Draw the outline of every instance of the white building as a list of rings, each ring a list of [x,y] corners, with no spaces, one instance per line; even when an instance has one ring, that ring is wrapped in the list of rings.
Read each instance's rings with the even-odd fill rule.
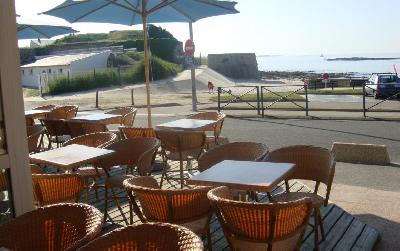
[[[107,68],[107,61],[111,52],[109,51],[102,51],[104,52],[99,52],[80,54],[63,55],[46,57],[47,58],[40,59],[33,63],[21,66],[21,78],[22,86],[37,88],[44,88],[47,84],[49,80],[62,76],[72,76],[79,73],[90,72],[94,70]]]
[[[53,44],[56,40],[44,40],[40,39],[42,40],[31,40],[30,43],[30,48],[35,48],[44,46]]]

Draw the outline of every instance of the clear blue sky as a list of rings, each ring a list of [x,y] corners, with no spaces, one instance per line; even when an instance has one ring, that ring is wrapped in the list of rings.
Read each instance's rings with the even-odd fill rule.
[[[394,0],[238,0],[237,8],[240,12],[239,14],[214,17],[198,21],[194,26],[194,38],[197,50],[196,54],[235,52],[254,52],[259,55],[272,54],[298,55],[313,54],[347,54],[378,53],[400,53],[400,34],[398,30],[400,14],[400,1]],[[63,0],[15,0],[18,15],[29,16],[49,9],[63,2]],[[142,26],[127,26],[79,23],[71,26],[82,33],[99,32],[106,32],[117,29],[140,29]],[[158,24],[170,31],[174,36],[183,41],[189,37],[188,24]],[[63,22],[41,17],[46,21],[64,24]]]

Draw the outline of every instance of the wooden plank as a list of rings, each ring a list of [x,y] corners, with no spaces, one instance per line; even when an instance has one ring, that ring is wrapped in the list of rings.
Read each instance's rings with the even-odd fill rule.
[[[323,216],[322,215],[324,228],[326,235],[328,235],[331,228],[342,215],[344,212],[341,208],[334,206],[333,205],[332,209],[327,212],[327,215]],[[304,237],[301,250],[309,250],[314,248],[314,232],[313,232],[311,227],[309,225],[304,236]],[[311,220],[310,218],[310,224],[314,225],[314,221],[313,219]],[[321,238],[321,234],[319,231],[319,238]]]
[[[349,227],[354,219],[354,217],[347,213],[344,213],[340,218],[333,226],[329,231],[330,231],[326,238],[322,243],[321,241],[320,248],[322,250],[332,250],[335,246],[340,240],[346,232]]]
[[[363,231],[354,244],[351,249],[353,251],[365,251],[372,250],[377,240],[378,240],[379,234],[376,230],[366,225]]]
[[[377,232],[349,214],[339,207],[331,203],[326,207],[321,207],[321,217],[323,218],[326,235],[326,240],[320,243],[320,250],[349,250],[352,248],[355,250],[370,250],[377,239]],[[230,250],[229,246],[219,222],[214,214],[210,222],[211,239],[214,250]],[[120,212],[114,203],[110,201],[108,205],[108,212],[110,216],[102,233],[107,232],[118,227],[127,225],[128,222],[124,222]],[[304,238],[301,250],[313,250],[314,246],[314,235],[310,226],[308,225]],[[103,211],[104,203],[104,189],[99,189],[99,201],[95,201],[95,194],[92,190],[89,195],[89,203]],[[299,191],[306,192],[311,190],[299,181],[289,181],[290,191]],[[170,180],[163,183],[163,189],[175,189],[180,187],[179,181]],[[129,211],[128,198],[120,200],[123,213],[128,220]],[[125,174],[125,168],[116,168],[111,171],[111,175],[118,175]],[[284,184],[282,181],[278,187],[274,188],[274,192],[284,191]],[[264,202],[268,201],[265,193],[259,193],[259,199]],[[122,196],[126,194],[121,188],[115,191],[117,196]],[[140,224],[139,218],[134,213],[133,224]],[[177,162],[170,163],[172,169],[176,169],[179,167]],[[159,183],[161,176],[159,172],[154,176]],[[310,223],[314,224],[314,219],[310,218]],[[104,182],[104,178],[101,178],[98,183]],[[198,164],[194,161],[193,165],[194,167]],[[206,244],[206,239],[204,239],[204,244]],[[318,237],[321,238],[320,232]]]
[[[357,219],[355,217],[348,229],[347,229],[342,238],[336,245],[333,249],[339,251],[349,249],[355,243],[362,232],[365,226],[366,225]]]

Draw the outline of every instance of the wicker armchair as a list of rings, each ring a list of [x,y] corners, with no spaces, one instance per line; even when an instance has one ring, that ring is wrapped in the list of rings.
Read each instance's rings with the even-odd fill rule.
[[[315,237],[315,247],[318,247],[319,243],[318,234],[318,225],[321,230],[322,240],[326,239],[322,220],[320,213],[320,207],[328,204],[329,197],[335,171],[335,161],[333,153],[326,149],[318,147],[305,145],[298,145],[281,148],[273,151],[268,156],[267,161],[278,162],[295,163],[295,171],[291,173],[288,179],[299,179],[315,181],[315,187],[313,193],[297,192],[289,192],[289,187],[288,180],[285,181],[286,187],[286,192],[273,197],[273,201],[283,201],[294,200],[305,197],[310,197],[312,201],[313,211],[316,224],[313,225]],[[324,183],[326,186],[325,198],[317,194],[320,183]]]
[[[50,104],[50,105],[39,106],[32,109],[33,110],[46,110],[50,111],[56,107],[56,105],[54,105]],[[26,125],[29,126],[33,126],[35,125],[34,118],[31,116],[25,116],[26,120]],[[47,117],[46,115],[45,117]]]
[[[120,251],[148,251],[152,250],[165,251],[203,251],[203,245],[201,239],[195,234],[186,228],[172,224],[162,223],[147,223],[134,226],[132,225],[117,229],[92,241],[78,250],[83,251],[105,250]]]
[[[122,126],[118,128],[123,139],[129,138],[146,137],[152,137],[156,138],[157,136],[155,130],[152,128],[131,127],[130,127]]]
[[[79,136],[71,139],[64,143],[63,146],[71,145],[72,144],[76,144],[83,145],[91,147],[103,148],[109,145],[118,140],[118,136],[114,133],[110,132],[99,132],[97,133],[93,133]],[[86,196],[88,199],[88,194],[91,188],[95,188],[96,201],[98,198],[98,188],[97,179],[101,177],[105,173],[103,169],[99,168],[98,169],[96,165],[92,166],[81,167],[75,172],[81,175],[85,180],[87,191]],[[94,181],[90,184],[90,179]]]
[[[34,197],[37,202],[39,206],[43,206],[63,202],[78,202],[80,197],[81,192],[84,187],[84,182],[81,176],[77,174],[32,174],[32,182],[34,193]]]
[[[208,192],[208,197],[211,202],[224,231],[225,236],[229,243],[231,250],[299,250],[308,222],[312,208],[311,201],[308,197],[295,201],[276,203],[267,203],[247,202],[237,201],[233,200],[231,191],[226,187],[217,187]]]
[[[177,172],[174,170],[168,170],[167,164],[168,160],[180,162],[180,168],[178,172],[180,172],[180,179],[181,189],[184,185],[184,172],[183,161],[187,161],[188,164],[193,160],[197,160],[203,151],[206,137],[204,132],[189,131],[167,130],[157,130],[156,132],[158,137],[161,141],[161,145],[162,153],[164,164],[164,168],[161,179],[160,186],[161,188],[164,178],[168,180],[167,172]]]
[[[110,169],[117,166],[127,165],[127,168],[136,167],[136,171],[137,175],[144,176],[150,175],[152,170],[152,162],[154,154],[160,145],[160,141],[155,138],[134,138],[130,139],[127,139],[115,142],[105,148],[111,150],[115,150],[114,154],[99,161],[99,166],[104,169],[106,173],[105,186],[104,220],[106,220],[107,215],[109,195],[108,193],[110,189],[112,193],[112,198],[121,212],[122,212],[119,201],[120,197],[116,196],[115,189],[123,189],[123,182],[125,179],[135,177],[132,175],[118,175],[110,176]],[[130,222],[133,223],[132,210],[132,206],[130,203]]]
[[[125,126],[129,126],[129,127],[133,125],[135,117],[136,117],[137,109],[133,107],[121,107],[123,108],[119,108],[106,112],[106,114],[109,114],[122,115],[122,116],[118,124]]]
[[[27,135],[28,149],[29,153],[32,153],[39,152],[41,148],[42,144],[42,140],[41,135],[45,132],[45,128],[43,126],[39,125],[35,125],[33,126],[27,126]],[[39,139],[40,137],[40,141]]]
[[[41,119],[41,123],[46,127],[46,131],[48,138],[48,146],[49,150],[52,146],[52,143],[56,143],[57,148],[58,147],[63,143],[70,139],[71,138],[70,133],[70,131],[64,119],[55,119],[47,118],[45,119]]]
[[[129,178],[122,183],[129,196],[135,212],[142,222],[165,222],[177,224],[187,227],[195,233],[199,235],[203,235],[207,236],[209,250],[212,250],[211,237],[209,225],[212,212],[207,196],[207,193],[212,187],[199,187],[191,189],[180,189],[168,190],[160,189],[155,178],[148,176]],[[142,211],[136,203],[136,197],[140,203]]]
[[[64,204],[58,204],[41,208],[24,214],[5,224],[0,226],[0,246],[10,250],[41,250],[45,251],[58,250],[75,250],[84,245],[98,236],[102,228],[102,216],[100,211],[90,205],[74,203],[66,203]]]
[[[47,116],[48,118],[57,119],[63,119],[67,120],[76,117],[78,110],[78,106],[76,105],[64,105],[62,106],[57,106],[51,110],[51,113]]]
[[[260,143],[248,142],[235,142],[218,146],[206,152],[201,155],[198,161],[198,167],[201,173],[202,172],[214,165],[224,160],[252,161],[259,161],[263,160],[268,153],[268,147],[264,144]]]
[[[226,116],[224,113],[218,112],[201,112],[203,113],[198,113],[187,117],[190,119],[209,120],[213,120],[218,121],[214,124],[204,129],[204,131],[209,131],[213,133],[213,136],[210,137],[208,135],[206,139],[206,143],[207,149],[209,149],[211,144],[219,145],[217,144],[219,144],[218,140],[222,130],[224,120]]]
[[[102,132],[107,132],[108,130],[106,125],[102,123],[94,122],[90,121],[70,120],[66,122],[71,134],[72,139],[73,138],[87,134]]]

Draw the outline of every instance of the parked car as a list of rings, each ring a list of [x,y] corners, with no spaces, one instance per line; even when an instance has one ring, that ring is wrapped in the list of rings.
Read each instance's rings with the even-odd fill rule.
[[[399,99],[400,95],[400,78],[396,75],[398,74],[390,73],[373,73],[369,79],[366,83],[365,89],[366,95],[370,95],[375,97],[375,99],[384,98],[392,96],[396,94]]]

